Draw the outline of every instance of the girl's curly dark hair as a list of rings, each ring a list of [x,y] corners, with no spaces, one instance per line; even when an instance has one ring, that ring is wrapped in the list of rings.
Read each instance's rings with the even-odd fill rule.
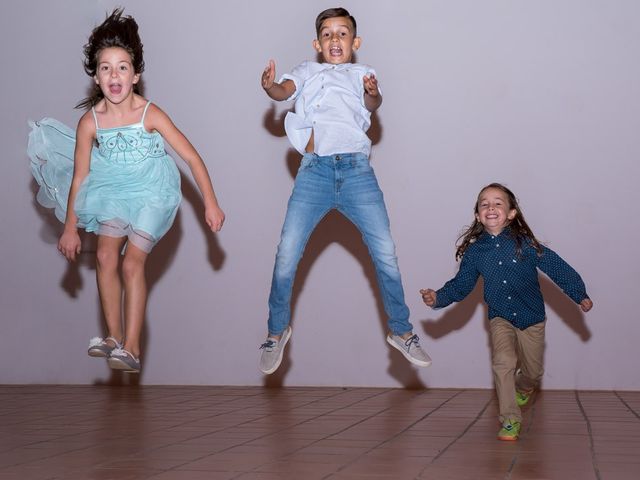
[[[457,239],[456,260],[461,259],[467,249],[484,231],[484,226],[477,219],[479,199],[481,194],[488,189],[492,188],[502,191],[507,197],[509,205],[509,209],[514,209],[516,213],[515,217],[509,222],[509,232],[516,242],[516,254],[520,257],[522,250],[522,243],[525,242],[532,246],[540,256],[543,252],[540,242],[536,238],[525,220],[516,197],[512,191],[505,186],[499,183],[491,183],[483,188],[480,192],[474,208],[474,222]]]
[[[129,53],[135,74],[141,74],[144,70],[143,46],[138,31],[138,25],[133,17],[123,15],[123,8],[116,8],[111,14],[106,17],[105,21],[93,30],[87,43],[84,47],[84,60],[83,64],[85,72],[92,78],[96,75],[98,63],[98,56],[102,49],[113,47],[120,47]],[[88,108],[93,106],[104,97],[98,85],[94,85],[91,94],[76,105],[76,108]],[[137,84],[133,86],[134,92],[139,93]]]

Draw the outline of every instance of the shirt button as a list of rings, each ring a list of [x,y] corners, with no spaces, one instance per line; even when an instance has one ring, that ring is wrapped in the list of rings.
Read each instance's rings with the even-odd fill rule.
[[[517,312],[516,314],[514,311],[513,316],[517,316]]]
[[[499,247],[500,246],[499,242],[497,245],[496,243],[496,247]]]
[[[513,264],[514,263],[517,263],[516,259],[512,259]]]
[[[509,299],[507,300],[511,300],[511,296],[506,297]]]
[[[503,283],[505,284],[508,282],[505,280],[503,280]]]
[[[498,264],[501,265],[502,265],[502,261],[499,261]]]

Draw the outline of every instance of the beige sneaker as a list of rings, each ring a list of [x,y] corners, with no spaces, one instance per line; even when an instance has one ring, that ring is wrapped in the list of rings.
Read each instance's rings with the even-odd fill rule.
[[[284,349],[290,338],[292,331],[291,327],[289,325],[286,330],[282,333],[282,337],[278,340],[272,337],[268,337],[264,343],[260,347],[262,352],[259,364],[259,368],[263,373],[268,374],[275,372],[280,365],[283,357]]]
[[[432,361],[428,354],[422,349],[419,343],[419,337],[415,334],[405,340],[400,336],[391,334],[386,337],[387,342],[393,347],[400,351],[409,362],[422,367],[427,367],[431,365]]]

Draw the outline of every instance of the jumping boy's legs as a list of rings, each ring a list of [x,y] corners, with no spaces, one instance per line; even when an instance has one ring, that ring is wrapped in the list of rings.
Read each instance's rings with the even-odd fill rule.
[[[401,352],[408,361],[420,366],[430,366],[431,360],[420,346],[417,335],[412,334],[413,327],[409,321],[409,310],[404,299],[404,293],[393,240],[391,236],[389,221],[382,194],[373,170],[366,155],[361,154],[344,155],[336,167],[336,175],[338,186],[336,198],[338,210],[354,223],[360,231],[367,246],[375,268],[379,288],[387,315],[390,334],[387,338],[388,343]]]
[[[290,336],[289,326],[291,315],[290,304],[293,284],[300,259],[311,234],[319,222],[333,206],[333,175],[332,170],[319,163],[315,155],[308,154],[303,157],[295,182],[294,188],[289,201],[276,256],[269,299],[268,337],[266,342],[261,346],[262,352],[259,369],[267,374],[273,373],[278,367],[282,359],[284,348]]]
[[[326,205],[308,203],[291,197],[282,230],[280,242],[277,249],[269,301],[269,308],[268,329],[270,336],[278,338],[290,323],[291,314],[290,303],[293,285],[298,265],[309,238],[314,229],[330,208]]]
[[[388,323],[392,335],[388,339],[389,343],[400,351],[409,361],[422,366],[430,366],[431,360],[420,347],[417,335],[412,335],[412,326],[409,322],[409,311],[406,305],[393,241],[390,234],[389,222],[381,191],[366,155],[357,153],[322,156],[311,154],[304,155],[289,204],[276,259],[269,302],[269,337],[262,347],[263,351],[259,368],[265,373],[272,373],[279,366],[286,343],[289,337],[290,305],[292,287],[298,263],[308,239],[316,225],[329,210],[335,207],[359,228],[373,260],[385,310],[389,317]]]

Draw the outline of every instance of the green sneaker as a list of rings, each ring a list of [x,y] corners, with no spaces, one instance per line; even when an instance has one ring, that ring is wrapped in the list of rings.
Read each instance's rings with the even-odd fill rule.
[[[520,391],[516,391],[516,402],[519,407],[522,407],[526,405],[529,401],[533,392],[534,391],[526,391],[528,392]]]
[[[516,441],[519,435],[521,427],[521,423],[517,421],[507,420],[503,425],[498,434],[498,439],[505,441]]]

